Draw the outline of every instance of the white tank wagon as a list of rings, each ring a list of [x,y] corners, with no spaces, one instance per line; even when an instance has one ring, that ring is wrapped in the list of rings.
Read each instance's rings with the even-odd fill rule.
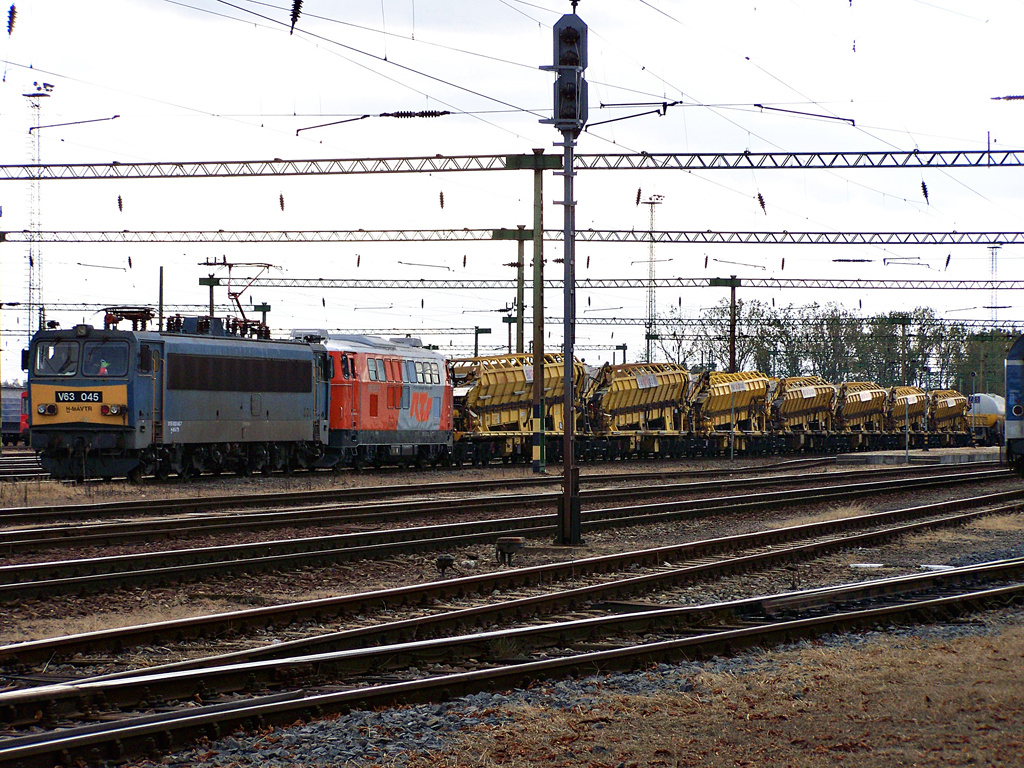
[[[983,445],[1001,445],[1004,438],[1004,430],[1006,411],[1005,398],[997,394],[989,393],[976,393],[970,395],[966,417],[974,442]]]

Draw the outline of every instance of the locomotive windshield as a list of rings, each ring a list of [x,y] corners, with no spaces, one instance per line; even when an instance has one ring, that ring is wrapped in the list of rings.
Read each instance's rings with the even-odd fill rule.
[[[78,366],[79,346],[77,341],[55,341],[42,341],[37,344],[33,364],[33,375],[45,377],[56,376],[68,377],[76,374]]]
[[[129,354],[128,343],[122,340],[108,341],[89,341],[85,343],[82,373],[86,376],[104,376],[119,377],[127,374]]]

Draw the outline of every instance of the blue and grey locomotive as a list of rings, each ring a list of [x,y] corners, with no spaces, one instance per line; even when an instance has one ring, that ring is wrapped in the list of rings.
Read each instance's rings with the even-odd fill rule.
[[[1005,423],[1004,429],[1005,447],[1005,460],[1008,466],[1022,476],[1024,476],[1024,335],[1016,340],[1005,357]]]
[[[322,345],[301,341],[275,341],[268,338],[250,338],[251,326],[228,328],[218,318],[171,318],[168,331],[123,330],[77,325],[73,329],[40,331],[33,339],[27,357],[33,445],[45,469],[58,478],[189,475],[230,470],[242,473],[328,465],[333,460],[324,453],[328,429],[328,384],[333,375],[332,362]]]

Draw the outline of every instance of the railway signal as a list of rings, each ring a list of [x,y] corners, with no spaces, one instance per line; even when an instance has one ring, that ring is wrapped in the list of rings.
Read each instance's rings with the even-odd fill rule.
[[[564,302],[563,381],[564,397],[563,454],[563,493],[556,543],[573,546],[582,544],[578,469],[574,463],[575,426],[573,352],[575,317],[575,206],[573,190],[574,167],[573,152],[575,141],[585,126],[588,114],[587,84],[583,74],[587,66],[587,24],[574,13],[578,0],[572,0],[573,13],[563,15],[553,27],[554,64],[540,69],[555,72],[557,76],[554,88],[553,118],[540,121],[552,125],[562,133],[564,158],[561,172],[564,178],[564,197],[561,202],[564,212],[564,282],[563,286]]]

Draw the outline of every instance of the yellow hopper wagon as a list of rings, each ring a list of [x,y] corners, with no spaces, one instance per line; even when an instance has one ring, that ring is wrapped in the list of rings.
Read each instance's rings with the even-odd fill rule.
[[[968,423],[967,412],[969,403],[967,397],[955,390],[933,390],[928,392],[928,429],[931,443],[946,446],[965,445],[969,444],[971,431]]]
[[[825,450],[831,452],[837,449],[832,434],[836,403],[836,387],[817,376],[803,376],[772,379],[768,395],[770,424],[772,431],[786,435],[787,450]]]
[[[691,436],[704,453],[712,455],[731,449],[740,452],[756,453],[773,452],[777,446],[772,436],[765,434],[766,420],[766,401],[770,379],[760,372],[743,372],[729,373],[714,371],[705,371],[697,376],[691,385],[688,411]]]
[[[684,443],[681,439],[684,410],[689,387],[690,374],[684,366],[670,363],[640,363],[602,366],[593,380],[586,397],[589,431],[593,434],[584,449],[585,454],[613,458],[629,455],[669,456],[682,455]]]
[[[882,439],[885,433],[889,394],[889,390],[873,382],[844,382],[838,386],[835,423],[835,429],[842,435],[842,439],[848,450],[867,450],[882,446],[886,441]]]
[[[507,462],[528,461],[532,453],[534,365],[533,355],[512,355],[455,359],[451,361],[454,401],[455,457],[457,462],[468,460],[477,465],[498,457]],[[560,453],[564,422],[563,355],[547,353],[544,357],[544,428],[547,438],[548,456],[554,461]],[[583,363],[574,363],[575,391],[578,395],[586,384],[587,377]]]
[[[910,447],[927,447],[924,438],[927,427],[928,396],[925,390],[910,386],[897,386],[890,389],[886,418],[886,430],[897,439],[887,447],[898,448],[904,445],[905,433],[910,432]]]

